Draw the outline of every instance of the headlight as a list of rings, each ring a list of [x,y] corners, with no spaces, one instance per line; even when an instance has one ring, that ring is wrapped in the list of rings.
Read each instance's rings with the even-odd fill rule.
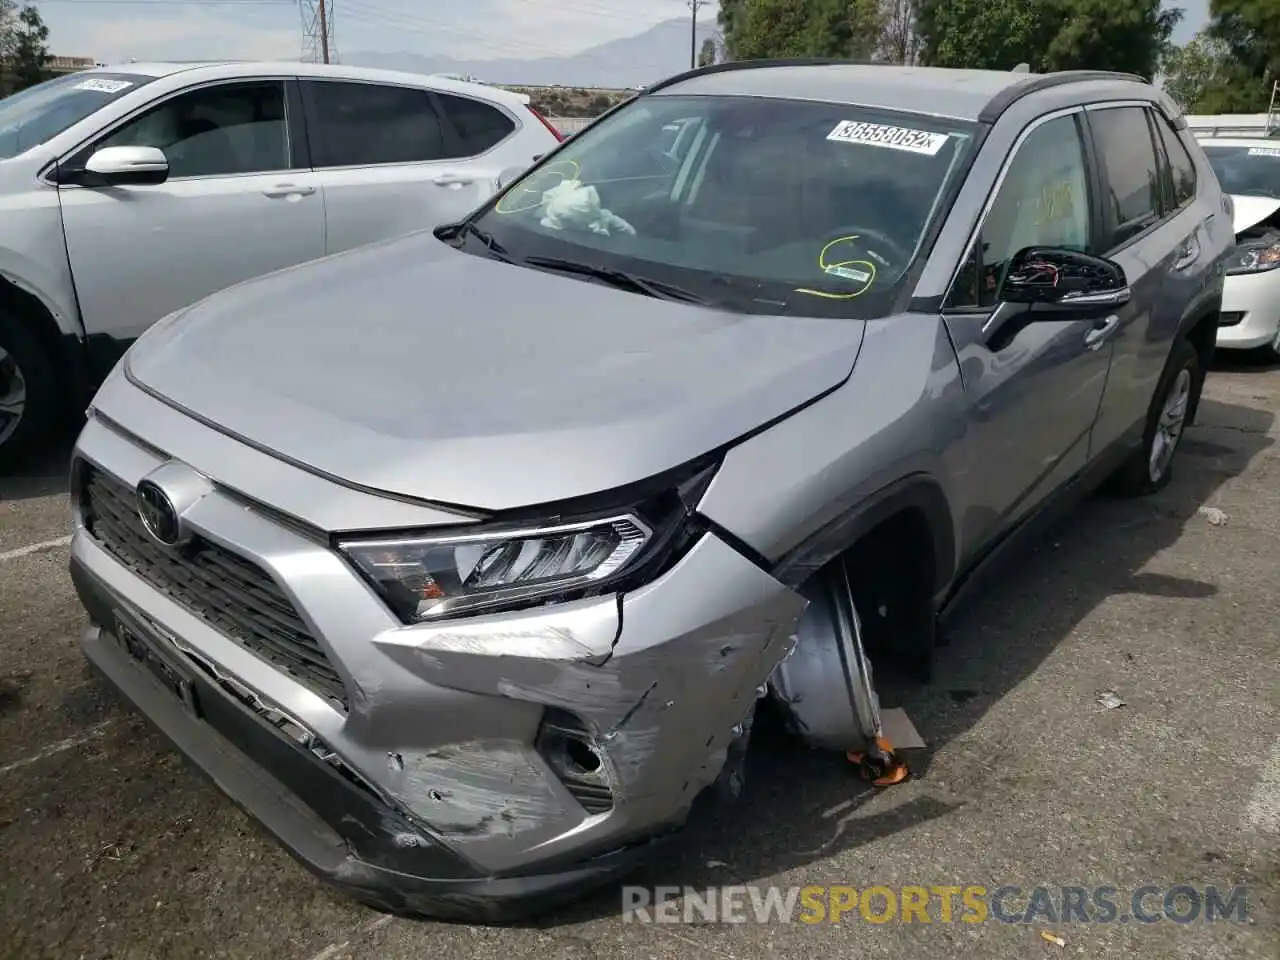
[[[590,595],[622,587],[640,575],[653,575],[664,560],[670,560],[693,531],[687,521],[712,475],[710,468],[636,508],[597,515],[587,519],[521,525],[483,526],[455,533],[386,539],[339,539],[337,546],[404,623],[410,624]]]
[[[1236,248],[1228,262],[1226,273],[1231,274],[1246,274],[1263,272],[1280,267],[1280,243],[1264,243],[1260,244],[1244,245]]]

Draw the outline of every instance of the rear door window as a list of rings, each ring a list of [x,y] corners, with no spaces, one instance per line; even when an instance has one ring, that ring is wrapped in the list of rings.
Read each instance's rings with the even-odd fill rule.
[[[1195,165],[1186,147],[1167,120],[1158,114],[1153,113],[1152,119],[1159,133],[1170,168],[1172,195],[1175,207],[1179,208],[1195,198],[1197,181]]]
[[[303,81],[303,90],[312,160],[315,168],[326,168],[414,163],[444,159],[448,153],[441,124],[428,91],[416,88],[372,83],[340,81]]]
[[[1138,106],[1090,110],[1089,119],[1104,179],[1103,206],[1107,217],[1110,236],[1107,250],[1117,247],[1161,220],[1161,184],[1160,165],[1147,121],[1145,108]]]
[[[437,93],[437,99],[444,114],[457,132],[460,145],[459,156],[475,156],[486,152],[510,135],[516,129],[516,124],[507,114],[492,106],[470,98]]]

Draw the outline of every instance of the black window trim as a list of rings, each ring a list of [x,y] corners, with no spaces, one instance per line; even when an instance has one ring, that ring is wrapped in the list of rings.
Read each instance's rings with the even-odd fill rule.
[[[59,183],[56,178],[57,170],[84,150],[117,132],[146,113],[174,99],[197,91],[234,84],[277,83],[281,84],[285,119],[286,146],[289,154],[289,166],[280,170],[219,174],[168,178],[165,183],[184,182],[306,172],[310,171],[309,156],[303,157],[293,147],[301,129],[290,114],[289,81],[294,78],[284,73],[258,76],[240,76],[202,81],[171,91],[141,105],[123,117],[87,137],[65,152],[45,169],[40,177],[43,181],[60,189],[93,189],[76,184]],[[308,160],[308,165],[299,165],[302,159]]]
[[[1137,108],[1148,111],[1159,106],[1151,100],[1115,100],[1086,104],[1084,120],[1087,134],[1098,159],[1098,169],[1100,185],[1106,187],[1105,166],[1097,152],[1096,135],[1089,121],[1091,114],[1110,109]],[[1167,224],[1178,211],[1166,212],[1162,209],[1157,211],[1157,219],[1139,232],[1127,238],[1121,243],[1107,248],[1100,255],[1110,259],[1138,242],[1147,238]],[[1158,168],[1163,157],[1162,144],[1157,142],[1156,133],[1148,118],[1147,126],[1148,136]],[[1113,223],[1110,214],[1104,208],[1103,237],[1113,236],[1119,224]],[[1163,202],[1163,182],[1161,192]]]
[[[939,312],[944,317],[979,317],[991,315],[998,306],[966,305],[954,306],[947,304],[968,260],[974,252],[984,225],[1006,180],[1015,158],[1033,133],[1054,120],[1072,117],[1080,142],[1086,170],[1085,177],[1089,196],[1088,237],[1091,250],[1099,245],[1102,237],[1101,206],[1099,189],[1101,173],[1098,169],[1084,114],[1086,105],[1080,104],[1053,110],[1030,120],[1024,125],[1004,159],[995,180],[989,189],[982,208],[970,230],[964,249],[953,268],[951,277],[939,301]]]
[[[1193,203],[1198,193],[1199,171],[1194,160],[1177,130],[1159,110],[1151,110],[1148,118],[1153,127],[1154,138],[1166,168],[1168,195],[1166,199],[1169,204],[1168,212],[1171,217]],[[1167,142],[1166,137],[1173,139],[1182,151],[1193,175],[1191,195],[1185,200],[1177,201],[1177,186],[1172,158],[1166,146]]]
[[[304,76],[298,78],[307,131],[309,155],[313,162],[312,170],[321,171],[337,171],[395,167],[413,167],[469,161],[484,157],[506,144],[523,129],[520,120],[501,104],[483,99],[423,85],[353,77],[331,76]],[[425,95],[440,127],[444,143],[451,152],[458,151],[456,156],[428,160],[388,162],[319,167],[314,165],[315,145],[312,140],[311,130],[317,113],[313,96],[314,84],[358,84],[414,91]],[[476,154],[464,154],[461,136],[438,98],[440,94],[472,100],[502,112],[513,124],[513,131],[484,152]]]

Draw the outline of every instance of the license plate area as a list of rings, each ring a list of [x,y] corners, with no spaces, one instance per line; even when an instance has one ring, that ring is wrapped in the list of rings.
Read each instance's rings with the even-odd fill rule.
[[[200,714],[191,673],[182,666],[179,659],[181,655],[176,651],[170,652],[166,650],[168,643],[153,630],[148,628],[137,618],[117,610],[115,614],[115,638],[129,656],[146,669],[196,717]]]

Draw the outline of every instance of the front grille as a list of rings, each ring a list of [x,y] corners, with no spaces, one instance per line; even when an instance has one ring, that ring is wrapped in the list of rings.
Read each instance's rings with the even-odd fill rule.
[[[109,552],[134,573],[224,634],[320,695],[347,708],[347,700],[341,678],[287,596],[266,572],[246,559],[198,536],[180,548],[168,548],[154,541],[142,526],[132,489],[84,463],[80,475],[81,506],[86,530]]]
[[[1229,327],[1237,325],[1241,323],[1244,317],[1244,312],[1220,312],[1218,327]]]

